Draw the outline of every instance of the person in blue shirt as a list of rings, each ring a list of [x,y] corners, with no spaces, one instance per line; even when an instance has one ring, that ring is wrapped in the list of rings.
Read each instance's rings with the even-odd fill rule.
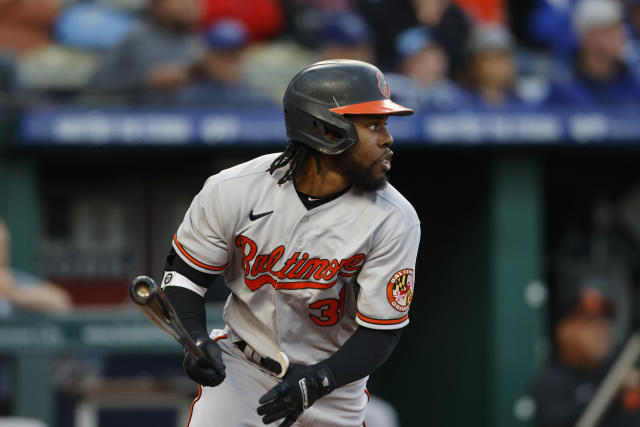
[[[107,52],[102,60],[87,89],[90,94],[104,94],[124,96],[126,100],[133,102],[153,103],[166,102],[174,92],[189,82],[194,64],[202,56],[202,44],[194,29],[200,16],[200,11],[197,0],[154,0],[147,3],[148,7],[140,20],[121,42]]]
[[[249,32],[245,25],[240,21],[230,18],[224,18],[213,23],[204,34],[203,39],[207,49],[195,69],[196,78],[177,92],[175,102],[179,105],[184,106],[259,107],[271,106],[272,102],[247,85],[243,78],[242,68],[244,53],[249,43]]]
[[[586,107],[593,107],[607,105],[637,104],[640,97],[640,85],[624,56],[624,51],[627,40],[622,20],[622,6],[615,0],[585,0],[577,6],[573,18],[573,28],[578,36],[579,46],[568,63],[559,58],[552,76],[552,84],[546,103],[552,105],[566,105]]]
[[[323,23],[320,33],[320,56],[324,59],[352,59],[372,63],[376,62],[372,30],[365,20],[357,13],[341,11],[330,14],[325,17]]]
[[[517,66],[515,61],[513,40],[508,30],[502,26],[494,25],[478,25],[472,30],[470,41],[467,46],[468,55],[465,80],[465,84],[468,94],[466,101],[467,106],[476,109],[506,109],[523,107],[524,103],[516,91],[517,73]]]
[[[387,73],[389,84],[393,89],[392,96],[397,102],[415,109],[424,109],[442,111],[456,110],[465,103],[466,95],[460,88],[447,77],[449,64],[447,55],[428,29],[420,26],[407,29],[396,38],[395,45],[399,59],[397,67],[399,73]]]
[[[528,26],[528,31],[531,38],[535,41],[544,45],[552,50],[557,56],[566,56],[576,48],[578,42],[573,32],[567,30],[571,28],[571,19],[577,4],[582,0],[536,0],[536,2],[529,19]]]

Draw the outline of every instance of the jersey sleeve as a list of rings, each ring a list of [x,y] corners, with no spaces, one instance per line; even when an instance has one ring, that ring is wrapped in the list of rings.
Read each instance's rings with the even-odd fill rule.
[[[219,274],[224,272],[228,264],[229,257],[225,224],[219,194],[219,185],[213,176],[205,184],[202,190],[194,199],[176,233],[173,237],[172,245],[175,251],[188,266],[202,273]]]
[[[408,313],[414,293],[415,273],[415,265],[420,237],[420,224],[415,224],[404,233],[388,241],[383,242],[370,253],[358,277],[359,290],[357,302],[356,322],[365,327],[377,329],[392,329],[404,327],[409,323]]]

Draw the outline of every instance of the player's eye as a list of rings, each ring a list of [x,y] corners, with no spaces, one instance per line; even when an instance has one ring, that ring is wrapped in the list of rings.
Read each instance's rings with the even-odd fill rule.
[[[369,130],[374,131],[378,130],[381,127],[386,126],[387,123],[385,122],[383,123],[374,123],[369,126],[368,127]]]

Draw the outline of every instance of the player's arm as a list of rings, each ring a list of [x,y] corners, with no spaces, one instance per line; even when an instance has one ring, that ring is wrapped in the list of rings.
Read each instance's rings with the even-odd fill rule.
[[[204,273],[193,269],[180,258],[172,247],[166,259],[163,285],[165,294],[175,309],[179,319],[196,343],[211,359],[209,363],[196,361],[187,353],[183,362],[184,370],[190,378],[200,384],[207,386],[215,386],[221,383],[225,378],[224,365],[222,361],[220,348],[214,341],[209,338],[206,326],[206,320],[205,295],[208,288],[216,279],[218,275]]]
[[[173,239],[170,251],[166,260],[163,287],[165,293],[174,307],[180,320],[199,346],[210,356],[210,363],[198,363],[187,354],[184,360],[184,368],[189,377],[203,385],[213,386],[219,384],[224,378],[224,367],[219,346],[209,338],[206,327],[206,311],[204,298],[208,289],[220,273],[224,271],[228,262],[227,244],[224,232],[227,228],[223,223],[224,215],[221,211],[216,180],[214,176],[207,181],[199,194],[195,197]]]
[[[387,360],[397,345],[401,334],[401,329],[383,330],[369,328],[360,326],[352,336],[330,357],[311,366],[291,364],[282,382],[273,388],[259,399],[258,414],[262,416],[263,421],[266,425],[278,419],[286,418],[279,426],[290,426],[297,419],[299,415],[321,397],[344,385],[365,377],[373,372]]]
[[[321,363],[328,367],[333,376],[336,388],[353,382],[371,374],[386,362],[398,344],[403,328],[388,330],[379,330],[360,326],[336,353]]]
[[[228,241],[231,237],[228,230],[234,230],[234,223],[225,223],[230,218],[234,218],[233,206],[225,202],[220,188],[219,175],[212,175],[205,183],[203,187],[193,200],[172,240],[171,248],[166,260],[163,288],[185,328],[192,336],[198,345],[203,347],[211,357],[213,363],[207,364],[198,363],[187,354],[184,361],[184,368],[189,377],[203,385],[218,385],[224,378],[224,368],[220,349],[217,343],[210,339],[206,327],[206,311],[204,298],[208,289],[220,274],[226,270],[229,258]]]
[[[178,256],[172,246],[166,259],[163,285],[165,293],[175,308],[185,328],[195,340],[202,336],[208,336],[206,325],[205,295],[207,290],[219,275],[200,272],[192,268]]]

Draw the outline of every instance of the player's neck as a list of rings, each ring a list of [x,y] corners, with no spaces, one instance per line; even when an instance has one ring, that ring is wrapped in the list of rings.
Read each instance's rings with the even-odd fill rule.
[[[296,189],[308,195],[319,197],[340,192],[349,186],[349,182],[330,156],[319,154],[318,159],[320,168],[319,169],[314,157],[310,158],[305,168],[295,181],[295,185]]]

